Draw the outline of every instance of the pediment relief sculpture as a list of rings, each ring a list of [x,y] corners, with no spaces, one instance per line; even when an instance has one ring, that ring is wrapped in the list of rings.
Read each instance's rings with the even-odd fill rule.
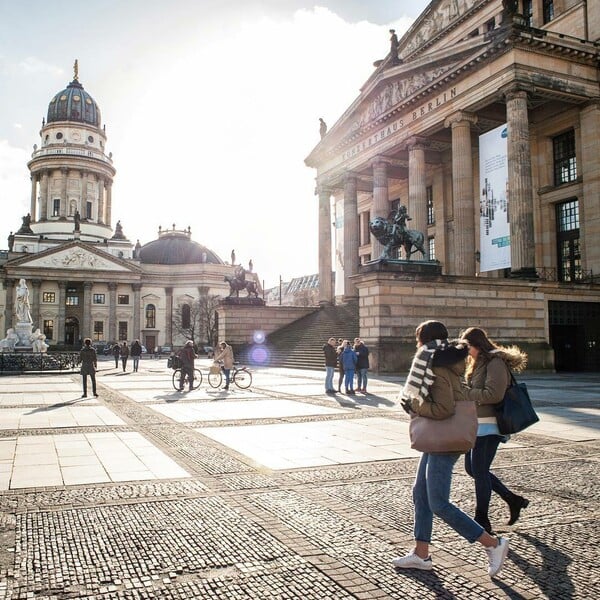
[[[76,248],[69,252],[56,256],[51,257],[50,261],[54,266],[72,268],[88,268],[99,269],[108,268],[113,265],[106,260],[84,250],[79,248]]]

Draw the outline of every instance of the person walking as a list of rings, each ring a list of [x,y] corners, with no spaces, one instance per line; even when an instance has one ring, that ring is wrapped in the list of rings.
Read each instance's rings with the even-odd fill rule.
[[[196,356],[192,340],[188,340],[182,349],[177,354],[177,355],[181,362],[181,374],[179,384],[179,392],[184,390],[185,377],[188,376],[189,390],[191,392],[193,388],[194,374],[194,363]]]
[[[488,574],[494,577],[501,569],[509,549],[509,539],[493,536],[450,501],[450,493],[453,468],[461,453],[449,452],[445,453],[422,453],[418,467],[413,488],[415,546],[407,555],[394,558],[392,562],[396,568],[430,570],[433,565],[429,550],[431,540],[434,514],[471,543],[478,542],[484,546],[488,559]],[[440,418],[453,414],[455,403],[466,400],[461,380],[465,370],[465,361],[468,351],[465,345],[448,342],[448,330],[441,322],[432,320],[421,323],[416,329],[417,348],[406,382],[401,392],[402,404],[407,412],[427,418]]]
[[[355,394],[353,387],[354,374],[357,361],[358,360],[356,354],[352,348],[351,342],[347,340],[344,340],[344,349],[340,356],[340,362],[342,363],[344,370],[344,382],[346,394],[351,395]]]
[[[328,395],[336,392],[333,386],[333,381],[336,365],[337,367],[337,361],[336,340],[334,337],[330,337],[327,343],[323,345],[323,349],[325,360],[326,373],[325,382],[325,391]]]
[[[357,374],[357,387],[356,391],[364,393],[367,393],[367,384],[368,378],[367,374],[369,367],[369,349],[360,338],[355,338],[354,343],[354,350],[357,356],[356,372]]]
[[[338,359],[338,393],[341,393],[341,387],[344,380],[344,370],[343,365],[341,361],[341,354],[344,349],[344,341],[342,338],[338,338],[337,347],[336,351]]]
[[[118,368],[119,366],[120,349],[121,349],[120,345],[118,342],[113,345],[112,349],[112,353],[114,357],[115,363],[115,368]]]
[[[222,388],[228,391],[230,382],[230,372],[234,365],[234,357],[232,348],[225,342],[221,342],[219,345],[220,350],[219,354],[215,357],[215,361],[222,361],[224,374],[225,374],[225,386]]]
[[[97,356],[96,351],[92,346],[90,338],[84,338],[84,344],[79,354],[81,366],[82,383],[83,387],[83,393],[82,397],[87,397],[87,377],[90,376],[93,396],[97,397],[96,379],[95,375],[97,367]]]
[[[130,350],[130,354],[132,358],[133,364],[133,372],[138,372],[139,361],[142,353],[142,346],[137,338],[132,344]]]
[[[520,373],[527,365],[527,355],[516,346],[506,347],[498,345],[488,338],[486,331],[478,327],[470,327],[463,332],[461,337],[469,346],[469,356],[466,374],[467,389],[465,391],[466,397],[477,404],[478,426],[477,439],[474,448],[465,455],[465,470],[474,479],[476,499],[475,520],[490,533],[492,528],[489,518],[489,507],[492,491],[499,495],[508,505],[510,513],[508,524],[512,525],[519,519],[521,510],[529,506],[529,500],[511,491],[490,469],[500,442],[508,441],[508,437],[500,434],[495,415],[494,406],[502,402],[505,393],[511,382],[511,369]]]
[[[122,368],[123,372],[126,372],[126,367],[130,351],[126,341],[123,341],[122,345],[120,347],[120,355],[122,364]]]

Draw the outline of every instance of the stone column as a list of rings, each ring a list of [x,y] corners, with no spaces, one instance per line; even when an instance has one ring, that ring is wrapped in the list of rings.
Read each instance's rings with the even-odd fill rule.
[[[371,218],[380,217],[387,219],[390,211],[388,190],[387,163],[379,159],[375,159],[372,164],[373,174],[373,199],[371,211]],[[371,259],[376,260],[380,257],[383,251],[384,247],[377,239],[371,236]]]
[[[66,306],[66,295],[67,281],[59,281],[58,284],[59,289],[58,308],[58,315],[57,324],[55,332],[55,340],[60,344],[64,344],[65,340],[65,328]]]
[[[34,331],[37,326],[43,331],[43,323],[41,322],[40,309],[40,291],[42,280],[38,279],[31,280],[32,287],[31,310]]]
[[[165,344],[172,347],[173,333],[173,287],[165,287],[166,301],[165,328]]]
[[[92,295],[93,283],[94,282],[86,281],[83,284],[84,293],[83,296],[83,317],[82,330],[80,334],[82,338],[88,337],[93,338],[93,325],[91,321]]]
[[[133,328],[132,339],[139,339],[142,343],[141,336],[141,329],[140,325],[141,319],[141,283],[132,283],[133,295],[133,308],[134,312],[133,317]]]
[[[111,217],[112,207],[112,182],[105,179],[104,183],[106,194],[105,201],[106,199],[106,208],[105,223],[111,226],[112,220],[111,222],[112,216]]]
[[[327,188],[323,186],[319,186],[318,190],[319,206],[319,215],[318,219],[319,233],[319,244],[318,248],[319,256],[319,304],[322,306],[334,303],[334,292],[332,284],[331,226],[331,214],[330,201],[331,191]]]
[[[118,286],[116,282],[108,282],[109,296],[109,322],[108,326],[109,340],[114,341],[118,341],[117,333],[117,288]]]
[[[355,174],[349,173],[344,176],[344,260],[344,298],[349,300],[358,297],[356,285],[351,277],[359,273],[359,228],[357,204],[357,180]]]
[[[84,171],[81,174],[81,185],[80,212],[82,219],[87,217],[87,192],[88,176],[88,172]]]
[[[68,213],[67,185],[68,177],[68,168],[61,168],[62,177],[61,194],[59,217],[66,217]]]
[[[458,112],[446,119],[445,126],[452,128],[452,181],[454,216],[455,275],[475,276],[475,223],[474,218],[476,211],[474,192],[472,147],[471,140],[471,125],[477,122],[477,116],[463,112]]]
[[[533,190],[529,133],[527,98],[527,91],[516,90],[506,94],[508,141],[508,196],[511,248],[511,277],[536,278],[533,208]]]
[[[407,227],[423,233],[425,240],[424,247],[427,254],[422,258],[428,261],[427,226],[427,199],[425,169],[425,152],[426,144],[424,140],[414,137],[409,140],[407,145],[409,153],[409,177],[408,186],[409,190],[408,201],[408,212],[413,221]]]
[[[40,188],[40,220],[47,220],[48,206],[48,172],[44,171],[42,175],[41,183]]]
[[[15,291],[15,280],[9,279],[4,279],[3,282],[3,286],[5,290],[5,304],[4,317],[5,331],[1,332],[0,333],[5,334],[6,330],[13,327],[13,311]]]
[[[582,176],[583,194],[584,202],[580,202],[580,241],[582,245],[582,270],[596,274],[600,272],[600,246],[598,242],[600,235],[600,98],[595,98],[580,111],[581,153],[581,160],[577,162]]]
[[[30,177],[31,183],[30,211],[31,219],[33,223],[37,220],[36,216],[37,214],[36,210],[37,188],[37,176],[32,174]]]

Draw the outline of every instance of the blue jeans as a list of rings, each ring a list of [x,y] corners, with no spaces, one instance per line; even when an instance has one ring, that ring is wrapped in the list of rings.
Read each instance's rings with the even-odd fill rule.
[[[139,356],[134,356],[132,357],[133,363],[133,369],[134,371],[138,371],[138,367],[140,358]]]
[[[326,366],[325,391],[333,390],[334,389],[333,378],[334,380],[335,367]]]
[[[225,386],[228,387],[230,383],[230,375],[231,369],[222,368],[225,375]]]
[[[357,369],[357,388],[362,389],[366,389],[368,380],[368,378],[367,374],[368,368],[359,368],[361,369]]]
[[[496,492],[500,497],[508,503],[512,499],[514,495],[494,474],[489,471],[499,444],[503,438],[499,435],[486,435],[484,436],[478,436],[474,448],[465,455],[465,471],[474,479],[476,496],[476,516],[487,517],[492,491]]]
[[[414,530],[414,536],[415,540],[427,543],[431,542],[433,519],[434,513],[464,538],[471,543],[475,542],[484,532],[484,528],[449,501],[453,467],[461,454],[433,454],[423,453],[420,460],[413,488],[413,498],[415,515]]]
[[[344,382],[346,390],[346,391],[350,390],[354,392],[353,387],[354,369],[346,369],[344,375]]]

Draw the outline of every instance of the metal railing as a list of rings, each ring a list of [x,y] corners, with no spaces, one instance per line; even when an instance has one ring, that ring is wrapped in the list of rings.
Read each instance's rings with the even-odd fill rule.
[[[0,373],[5,374],[11,374],[29,372],[50,372],[75,371],[79,362],[79,352],[54,352],[44,353],[22,352],[2,352],[0,355]]]
[[[48,147],[37,150],[32,153],[32,158],[37,158],[42,156],[61,155],[70,155],[87,157],[97,159],[108,163],[112,163],[112,159],[106,156],[103,152],[90,149],[84,149],[53,147]]]

